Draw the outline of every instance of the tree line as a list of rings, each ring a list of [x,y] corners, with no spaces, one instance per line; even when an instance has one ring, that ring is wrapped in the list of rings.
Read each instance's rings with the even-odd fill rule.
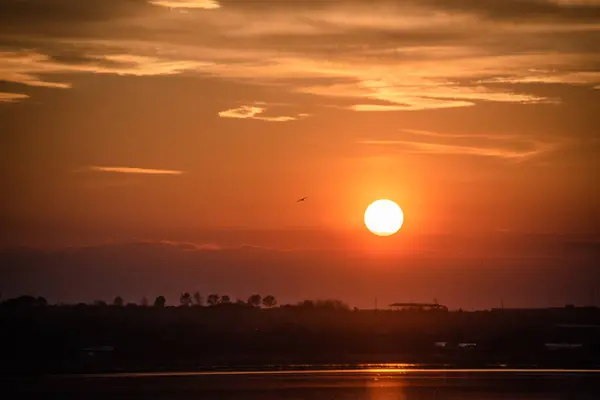
[[[191,294],[188,292],[183,292],[179,299],[180,306],[185,307],[199,306],[201,307],[206,305],[209,306],[226,305],[233,304],[240,306],[248,306],[258,308],[262,306],[266,308],[272,308],[278,305],[278,300],[272,295],[261,296],[260,294],[253,294],[245,301],[238,299],[234,302],[228,295],[211,294],[206,297],[206,302],[199,292],[195,292]],[[159,307],[165,307],[166,300],[163,296],[159,296],[155,299],[154,306]]]
[[[290,304],[280,305],[276,297],[272,295],[251,294],[245,301],[240,299],[232,300],[230,295],[210,294],[205,298],[198,292],[183,292],[179,297],[178,307],[182,308],[227,306],[251,308],[262,308],[271,309],[277,307],[293,307],[313,309],[323,309],[350,310],[350,307],[345,303],[339,300],[334,299],[316,300],[304,300],[292,305]],[[122,296],[116,296],[111,303],[101,300],[96,300],[89,304],[83,303],[73,304],[77,306],[108,307],[108,306],[119,307],[141,307],[165,308],[167,304],[166,296],[160,295],[154,299],[152,305],[146,297],[142,298],[141,303],[126,302]],[[50,305],[44,297],[36,297],[28,295],[23,295],[0,302],[0,306],[11,307],[42,307]],[[59,306],[67,306],[67,304],[56,304]]]
[[[179,298],[179,307],[211,307],[221,305],[233,305],[257,308],[272,308],[278,305],[277,299],[272,295],[261,296],[260,294],[254,294],[248,297],[246,301],[239,299],[233,301],[229,295],[221,295],[214,293],[207,296],[206,299],[198,292],[183,292]],[[0,304],[7,306],[25,306],[29,307],[46,306],[50,303],[43,297],[37,297],[25,295],[6,300]],[[132,303],[126,303],[122,296],[116,296],[110,304],[103,300],[94,300],[91,305],[96,306],[108,306],[110,305],[118,307],[131,306],[150,306],[148,299],[143,297],[140,304]],[[167,301],[165,296],[160,295],[155,298],[152,306],[158,308],[162,308],[166,307]],[[78,304],[83,305],[83,303]]]

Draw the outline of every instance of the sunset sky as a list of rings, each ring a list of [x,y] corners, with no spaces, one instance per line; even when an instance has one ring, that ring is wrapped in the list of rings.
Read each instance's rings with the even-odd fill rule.
[[[243,298],[256,291],[273,293],[283,301],[335,297],[361,307],[372,307],[376,295],[381,306],[394,301],[440,301],[454,307],[517,306],[589,304],[600,291],[600,0],[0,0],[0,248],[0,290],[4,297],[28,293],[47,296],[51,301],[88,301],[123,294],[130,302],[164,293],[172,304],[183,290],[215,291]],[[404,209],[405,221],[400,233],[383,239],[367,232],[362,219],[366,206],[380,198],[392,199]]]

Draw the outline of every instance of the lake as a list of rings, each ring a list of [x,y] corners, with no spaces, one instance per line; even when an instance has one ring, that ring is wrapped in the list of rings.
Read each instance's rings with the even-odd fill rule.
[[[303,369],[164,373],[138,373],[48,376],[33,378],[10,379],[10,385],[2,384],[16,394],[15,398],[27,394],[40,398],[120,400],[137,398],[174,400],[185,399],[202,399],[297,400],[301,399],[328,400],[410,400],[443,399],[489,400],[494,399],[536,399],[540,400],[569,399],[600,399],[600,370],[510,370],[504,369],[484,370],[375,368],[345,369],[313,369],[306,365]]]

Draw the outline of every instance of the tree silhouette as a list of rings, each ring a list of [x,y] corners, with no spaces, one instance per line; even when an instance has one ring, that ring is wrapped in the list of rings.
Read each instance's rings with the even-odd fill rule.
[[[211,306],[214,306],[218,304],[220,296],[217,294],[210,294],[207,299],[207,303]]]
[[[231,301],[230,296],[226,295],[223,295],[221,298],[221,304],[231,304]]]
[[[253,307],[260,307],[262,298],[261,297],[259,294],[254,294],[249,297],[247,301],[247,304]]]
[[[262,299],[262,303],[265,307],[270,308],[271,308],[277,305],[277,301],[275,297],[272,295],[267,295]]]
[[[325,300],[305,300],[297,304],[297,307],[305,308],[320,309],[343,310],[350,310],[350,307],[346,304],[339,300],[331,299]]]
[[[113,301],[113,305],[119,307],[123,307],[124,303],[124,299],[120,296],[116,296]]]
[[[101,300],[96,300],[92,303],[96,306],[102,307],[107,305],[107,303],[105,301]]]
[[[188,307],[192,305],[192,297],[190,293],[189,292],[185,292],[181,294],[180,299],[180,303],[182,307]]]
[[[203,299],[199,292],[197,290],[195,293],[194,291],[193,298],[194,304],[197,306],[202,306],[203,304]]]
[[[8,299],[1,304],[16,307],[24,307],[22,308],[31,307],[43,307],[47,305],[47,300],[43,297],[35,297],[28,295],[23,295],[12,299]]]
[[[161,296],[156,297],[154,304],[154,307],[160,308],[164,308],[166,303],[166,301],[165,297],[161,295]]]

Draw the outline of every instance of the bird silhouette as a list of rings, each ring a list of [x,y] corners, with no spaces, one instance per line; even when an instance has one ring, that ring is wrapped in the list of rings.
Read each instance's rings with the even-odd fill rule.
[[[304,202],[307,198],[308,197],[304,197],[298,200],[296,201],[299,202]]]

